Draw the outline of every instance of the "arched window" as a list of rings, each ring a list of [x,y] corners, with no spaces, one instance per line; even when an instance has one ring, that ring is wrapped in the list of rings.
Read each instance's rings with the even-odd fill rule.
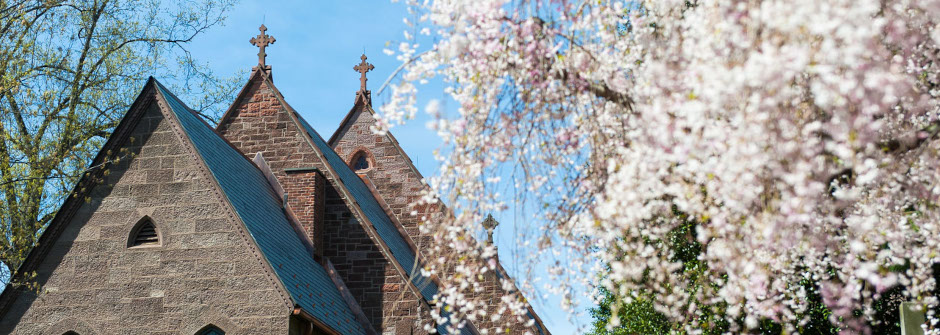
[[[224,331],[217,327],[213,325],[207,325],[207,326],[203,328],[195,334],[198,335],[224,335],[225,333]]]
[[[131,231],[130,237],[128,241],[128,247],[160,246],[160,237],[155,225],[151,219],[147,216],[141,218]]]
[[[64,335],[80,335],[77,332],[73,331],[68,331],[63,334]]]
[[[364,150],[359,150],[354,154],[350,160],[350,166],[355,172],[368,171],[372,167],[372,163],[368,153]]]

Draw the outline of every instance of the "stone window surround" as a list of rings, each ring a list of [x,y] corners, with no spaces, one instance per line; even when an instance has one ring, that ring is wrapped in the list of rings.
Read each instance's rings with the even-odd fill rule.
[[[223,331],[227,335],[239,335],[246,334],[228,318],[213,308],[210,308],[190,319],[188,324],[180,329],[179,335],[190,335],[197,334],[208,327],[212,326]]]
[[[148,215],[143,215],[140,219],[136,220],[130,228],[126,245],[126,249],[140,249],[157,248],[162,247],[164,243],[163,238],[162,227]],[[137,234],[144,223],[149,221],[153,225],[157,234],[157,243],[153,244],[139,245],[135,246],[134,244]]]
[[[221,329],[221,328],[211,323],[206,325],[197,332],[196,335],[211,334],[216,334],[220,332],[225,335],[225,331]]]
[[[92,335],[99,334],[87,324],[77,319],[71,318],[67,318],[58,322],[47,328],[45,334],[69,334]]]
[[[375,168],[375,161],[374,157],[370,151],[364,146],[359,146],[348,156],[347,161],[347,165],[354,170],[357,174],[362,173],[369,172]],[[354,167],[355,161],[359,158],[360,154],[363,155],[368,163],[368,168],[364,169],[356,170]]]

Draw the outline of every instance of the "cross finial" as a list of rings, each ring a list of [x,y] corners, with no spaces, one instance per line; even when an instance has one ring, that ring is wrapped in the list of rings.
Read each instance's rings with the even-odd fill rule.
[[[490,244],[493,244],[493,234],[495,229],[500,223],[494,219],[489,213],[482,223],[482,224],[485,229],[487,233],[487,239]]]
[[[374,69],[373,65],[366,62],[367,57],[364,54],[360,57],[362,62],[358,65],[354,66],[354,70],[361,73],[360,82],[361,85],[360,90],[362,91],[366,91],[366,83],[367,81],[366,72],[370,71]]]
[[[266,56],[265,49],[267,45],[273,44],[276,40],[273,36],[267,35],[265,33],[267,29],[263,23],[259,28],[260,34],[257,36],[250,39],[250,43],[260,48],[258,55],[259,66],[262,70],[266,68],[265,61]]]

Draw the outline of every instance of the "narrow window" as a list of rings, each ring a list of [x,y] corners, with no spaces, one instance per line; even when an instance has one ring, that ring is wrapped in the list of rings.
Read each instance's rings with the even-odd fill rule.
[[[223,331],[219,328],[213,325],[208,325],[196,333],[196,335],[223,335],[226,333]]]
[[[368,156],[365,151],[359,150],[353,157],[351,161],[351,166],[355,172],[362,171],[370,169],[370,164]]]
[[[149,217],[145,216],[136,224],[134,229],[132,229],[131,237],[128,244],[129,247],[148,246],[154,246],[159,245],[159,235],[153,222]]]

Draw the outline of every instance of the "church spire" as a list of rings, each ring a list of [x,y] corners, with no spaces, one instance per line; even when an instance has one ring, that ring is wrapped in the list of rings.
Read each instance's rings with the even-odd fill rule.
[[[360,58],[361,59],[361,63],[353,67],[354,70],[360,73],[360,90],[356,92],[356,102],[358,103],[360,96],[363,98],[365,104],[371,105],[371,92],[367,88],[367,78],[366,73],[374,69],[374,66],[371,64],[366,62],[367,56],[363,54]]]
[[[260,33],[257,37],[253,37],[248,41],[253,45],[259,47],[258,60],[258,64],[255,68],[265,70],[266,72],[270,70],[270,66],[265,64],[267,54],[265,53],[266,46],[273,44],[276,40],[274,37],[266,34],[267,27],[263,23],[259,28]]]

